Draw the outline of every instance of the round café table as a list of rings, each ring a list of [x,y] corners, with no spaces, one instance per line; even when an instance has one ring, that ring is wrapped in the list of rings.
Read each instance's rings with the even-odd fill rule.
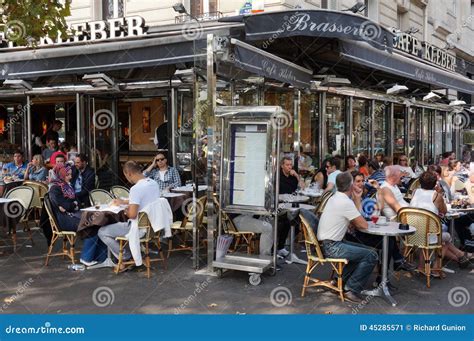
[[[387,285],[388,279],[388,255],[389,237],[404,236],[416,233],[416,228],[409,226],[409,230],[399,230],[399,222],[389,222],[385,225],[378,225],[368,221],[368,229],[361,229],[357,231],[369,234],[381,236],[383,237],[382,257],[382,282],[376,289],[370,290],[365,290],[362,292],[364,295],[371,296],[385,297],[394,308],[397,304],[391,295]]]
[[[16,243],[16,226],[20,221],[25,212],[25,209],[21,203],[16,199],[12,199],[0,198],[0,225],[8,229],[8,231],[12,233],[12,238],[15,249]]]

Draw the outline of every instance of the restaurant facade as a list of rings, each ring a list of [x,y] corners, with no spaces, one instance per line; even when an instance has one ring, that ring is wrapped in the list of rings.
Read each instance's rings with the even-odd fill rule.
[[[202,22],[190,21],[176,24],[149,27],[143,18],[136,16],[82,24],[73,38],[54,42],[46,38],[34,49],[7,44],[0,50],[0,120],[3,132],[0,141],[4,162],[16,147],[23,149],[30,160],[35,136],[42,135],[55,118],[64,122],[61,137],[88,155],[93,166],[98,170],[99,187],[106,188],[121,181],[121,165],[129,159],[148,164],[158,149],[168,151],[170,163],[179,167],[185,179],[191,177],[192,158],[200,158],[203,137],[208,136],[212,160],[213,111],[221,105],[282,106],[287,119],[282,124],[283,152],[309,156],[313,167],[318,167],[326,157],[336,155],[365,155],[372,157],[379,153],[395,158],[404,153],[421,166],[434,163],[442,152],[454,150],[460,158],[462,151],[461,131],[470,114],[463,106],[455,105],[442,94],[449,89],[473,96],[474,81],[465,76],[460,59],[446,51],[405,34],[396,33],[364,17],[346,12],[326,10],[294,10],[223,18]]]

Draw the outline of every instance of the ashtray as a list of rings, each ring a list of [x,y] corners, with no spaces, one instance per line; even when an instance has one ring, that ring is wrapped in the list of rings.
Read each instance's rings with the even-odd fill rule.
[[[407,224],[399,224],[399,229],[402,230],[409,230],[409,225]]]

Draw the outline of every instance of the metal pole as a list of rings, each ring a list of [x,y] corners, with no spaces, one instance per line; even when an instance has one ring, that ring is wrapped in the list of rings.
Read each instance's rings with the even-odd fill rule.
[[[346,150],[341,150],[342,156],[352,154],[353,145],[352,144],[352,135],[354,127],[353,126],[353,98],[354,97],[351,96],[347,97],[347,105],[345,105],[345,112],[344,114],[346,119],[345,129],[345,133],[344,133],[346,141],[345,140]],[[344,148],[344,145],[342,145],[341,148]]]
[[[319,120],[320,134],[319,138],[320,144],[319,146],[320,150],[320,158],[319,163],[321,164],[323,160],[324,160],[327,153],[327,133],[326,128],[327,116],[326,107],[327,93],[323,91],[320,95],[320,111]]]
[[[176,100],[176,92],[177,90],[171,87],[171,118],[167,121],[172,123],[171,124],[171,148],[173,167],[177,167],[176,145],[176,141],[177,137],[175,133],[177,132],[177,121]]]
[[[293,101],[294,113],[294,134],[293,149],[295,153],[297,156],[297,160],[299,160],[300,154],[300,148],[301,144],[300,131],[301,126],[300,117],[300,104],[301,98],[300,100],[301,93],[299,90],[295,90],[294,93]]]
[[[76,137],[77,149],[79,153],[82,152],[81,143],[81,139],[83,131],[81,121],[81,107],[80,94],[76,92],[76,122],[77,132]]]
[[[193,130],[194,146],[192,150],[192,159],[191,166],[193,185],[192,199],[193,211],[196,213],[192,215],[193,228],[192,232],[193,238],[193,246],[192,250],[193,254],[193,268],[197,270],[199,266],[199,240],[197,222],[197,209],[198,186],[197,171],[196,171],[199,154],[199,136],[198,132],[200,132],[200,117],[199,94],[198,76],[196,75],[197,69],[193,67],[193,85],[194,107],[193,120],[194,118]],[[199,209],[205,209],[203,207]]]
[[[214,242],[215,220],[213,196],[214,188],[215,186],[213,177],[214,145],[214,136],[215,120],[214,113],[216,105],[216,68],[217,68],[214,49],[214,42],[215,38],[214,34],[208,34],[207,37],[207,111],[208,147],[207,170],[208,185],[207,194],[207,201],[208,223],[207,235],[208,241],[207,246],[208,250],[207,251],[208,271],[211,272],[213,271],[212,265],[214,257]]]
[[[394,140],[394,103],[392,102],[391,101],[388,113],[388,119],[387,117],[388,123],[388,143],[386,144],[387,148],[386,155],[392,160],[393,160]]]
[[[30,96],[27,96],[27,101],[26,105],[27,105],[26,111],[27,117],[27,125],[26,123],[27,129],[27,152],[28,160],[31,161],[32,159],[32,136],[31,109],[31,103]]]
[[[368,124],[367,128],[370,139],[369,141],[370,149],[369,157],[374,159],[375,155],[375,128],[374,130],[375,124],[375,112],[376,104],[375,100],[371,100],[370,103],[370,122],[372,122],[372,124]]]

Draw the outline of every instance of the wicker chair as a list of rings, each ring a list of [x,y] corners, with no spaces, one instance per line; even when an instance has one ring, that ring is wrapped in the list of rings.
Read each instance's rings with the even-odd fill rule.
[[[335,291],[339,294],[340,298],[344,303],[344,297],[342,277],[344,266],[348,264],[347,259],[331,258],[325,258],[318,241],[312,229],[306,219],[300,214],[301,224],[304,235],[308,261],[301,296],[304,297],[306,288],[313,287],[325,287]],[[325,264],[330,264],[332,269],[331,277],[327,280],[321,280],[310,276],[319,265],[323,266]],[[334,285],[332,278],[335,273],[337,276],[337,283]]]
[[[241,241],[243,241],[246,248],[248,254],[256,253],[258,251],[258,247],[257,238],[258,234],[254,232],[238,230],[226,212],[221,211],[222,217],[222,223],[225,233],[229,234],[233,236],[235,241],[234,244],[233,252],[237,251],[237,250],[241,245]],[[216,206],[217,210],[218,208],[217,204]]]
[[[320,217],[328,201],[332,196],[334,193],[330,191],[325,193],[324,193],[321,198],[319,205],[316,207],[315,212],[318,217]]]
[[[409,183],[408,189],[404,197],[406,201],[410,202],[412,198],[416,189],[420,187],[420,183],[419,178],[417,178],[412,180],[411,179],[410,185]]]
[[[173,236],[169,238],[168,245],[168,252],[167,257],[169,258],[171,252],[175,251],[192,250],[192,247],[186,245],[188,235],[192,241],[193,220],[193,216],[196,214],[197,227],[198,231],[203,227],[203,220],[205,208],[207,200],[207,196],[203,196],[197,199],[197,211],[195,214],[192,204],[190,203],[191,208],[190,208],[182,221],[177,221],[173,222],[172,229]],[[173,248],[173,237],[174,237],[181,233],[183,234],[182,243],[178,248]]]
[[[44,206],[48,215],[48,216],[52,230],[52,239],[49,247],[48,252],[46,257],[45,266],[48,266],[49,257],[56,256],[67,256],[71,260],[72,264],[75,264],[75,248],[76,232],[72,231],[61,231],[60,227],[54,214],[49,196],[47,193],[44,197]],[[52,254],[53,248],[55,243],[59,238],[63,238],[62,252]],[[69,248],[66,246],[69,242]]]
[[[167,268],[166,261],[163,254],[161,247],[160,240],[160,234],[154,232],[146,213],[140,211],[138,218],[138,225],[139,229],[145,230],[145,234],[140,240],[140,244],[144,244],[145,252],[145,260],[144,264],[147,270],[147,278],[150,278],[151,262],[154,261],[162,261],[165,269]],[[123,263],[123,251],[126,246],[129,242],[127,237],[122,236],[115,239],[119,242],[119,252],[118,263],[115,269],[116,274],[118,274],[122,265],[134,264],[134,259]],[[149,250],[149,242],[154,242],[157,247],[160,257],[158,258],[150,259]]]
[[[90,191],[89,195],[90,201],[92,205],[104,204],[108,204],[112,202],[114,198],[111,193],[105,190],[101,189],[95,189],[91,191]]]
[[[36,214],[41,212],[42,207],[42,203],[44,196],[48,191],[48,186],[42,182],[27,180],[23,182],[23,186],[27,186],[32,188],[34,192],[33,199],[31,205],[31,210],[29,211],[33,211]],[[39,213],[37,216],[39,217]]]
[[[419,248],[422,253],[423,259],[425,263],[425,268],[426,284],[429,289],[430,285],[430,279],[431,271],[441,271],[442,267],[442,227],[441,222],[438,216],[432,212],[424,209],[405,207],[398,212],[398,219],[401,223],[408,224],[416,228],[416,233],[405,237],[404,240],[405,247],[404,256],[407,257],[412,258],[414,252]],[[438,267],[432,268],[430,261],[433,255],[436,257],[438,262]],[[430,242],[430,238],[436,237],[436,242]]]
[[[116,185],[111,187],[110,192],[116,199],[127,198],[129,197],[129,189],[123,186]]]
[[[23,228],[26,233],[27,231],[31,243],[33,243],[32,233],[28,225],[28,215],[30,211],[34,195],[34,191],[31,187],[25,186],[19,186],[12,189],[6,193],[5,198],[8,199],[15,199],[20,202],[24,210],[21,214],[20,220],[19,222],[23,224]],[[16,251],[17,238],[16,231],[16,226],[12,226],[12,238],[14,251]]]

